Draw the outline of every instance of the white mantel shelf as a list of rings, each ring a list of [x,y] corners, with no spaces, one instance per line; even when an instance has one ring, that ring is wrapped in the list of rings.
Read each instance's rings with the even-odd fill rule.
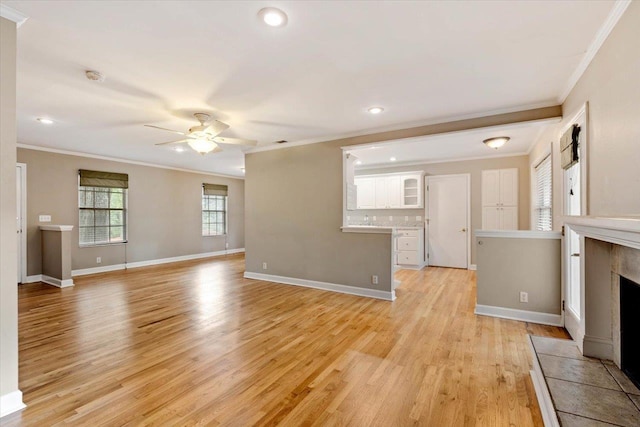
[[[42,230],[47,231],[70,231],[73,229],[73,225],[41,225],[38,227]]]
[[[635,248],[640,250],[640,217],[623,217],[617,218],[603,217],[578,216],[574,217],[568,216],[563,218],[563,223],[582,236],[624,246]]]

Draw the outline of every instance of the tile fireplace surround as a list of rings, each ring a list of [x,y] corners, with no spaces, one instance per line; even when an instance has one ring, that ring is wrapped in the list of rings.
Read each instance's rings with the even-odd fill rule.
[[[621,361],[620,332],[620,276],[640,284],[640,216],[621,218],[589,217],[564,217],[564,226],[579,234],[582,240],[581,261],[582,280],[581,293],[581,318],[577,319],[569,313],[565,313],[565,322],[575,321],[577,326],[574,338],[578,357],[599,359],[620,374]],[[549,378],[547,370],[541,364],[534,345],[532,347],[534,362],[533,380],[543,414],[546,426],[557,426],[560,413],[554,387],[558,389],[558,381],[553,375]],[[576,400],[582,400],[588,405],[597,405],[597,401],[589,402],[589,398],[580,391],[581,384],[577,384],[573,392]],[[613,425],[628,425],[624,422],[617,423],[613,421]]]

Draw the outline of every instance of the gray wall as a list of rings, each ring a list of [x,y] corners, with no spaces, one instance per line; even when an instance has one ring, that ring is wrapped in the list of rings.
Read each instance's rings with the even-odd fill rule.
[[[475,245],[478,249],[477,292],[477,304],[484,305],[560,315],[561,293],[560,282],[561,278],[560,253],[561,243],[559,239],[503,238],[478,237]],[[521,291],[527,292],[529,297],[529,303],[521,303],[518,296]]]
[[[0,216],[1,220],[0,245],[0,397],[18,390],[18,333],[17,310],[17,263],[16,220],[16,102],[16,24],[0,17],[0,186]]]
[[[225,250],[225,236],[202,237],[201,232],[201,183],[225,184],[229,186],[228,237],[229,249],[244,248],[244,180],[228,178],[70,155],[19,148],[18,161],[27,164],[27,275],[41,274],[41,236],[38,219],[39,215],[52,215],[52,224],[75,225],[72,234],[72,269],[78,269],[119,264],[126,262],[134,262]],[[128,243],[112,245],[80,248],[78,232],[78,168],[129,174],[128,207]],[[102,257],[102,264],[96,264],[96,257]]]
[[[388,235],[342,233],[343,185],[342,147],[397,139],[556,117],[560,114],[558,106],[541,109],[431,125],[348,138],[315,144],[288,147],[283,149],[250,153],[246,157],[246,271],[383,290],[389,290],[391,286],[391,262],[392,242]],[[370,277],[375,274],[379,275],[380,285],[372,285]],[[262,262],[268,262],[268,270],[262,270]],[[528,200],[521,207],[528,212]],[[440,173],[438,167],[434,165],[434,173]],[[527,176],[520,176],[521,180],[528,181]]]
[[[519,229],[525,230],[530,228],[530,180],[529,159],[527,155],[490,159],[486,159],[404,166],[388,168],[357,170],[356,175],[364,175],[408,171],[422,171],[427,175],[471,174],[471,237],[476,230],[482,229],[481,170],[493,169],[518,168],[519,198]],[[364,213],[380,216],[397,215],[409,215],[415,219],[415,215],[419,215],[425,218],[425,210],[407,209],[409,210],[393,210],[394,213],[386,213],[388,210],[373,210],[353,211],[360,215]],[[476,248],[472,243],[471,250],[471,263],[476,265]]]
[[[640,214],[640,141],[640,47],[640,2],[632,2],[596,55],[591,63],[563,104],[563,115],[568,118],[578,112],[582,105],[588,101],[588,181],[587,214],[595,216],[619,216]],[[532,163],[549,144],[553,142],[554,168],[554,229],[561,226],[562,205],[562,176],[559,161],[559,129],[557,128],[542,136],[530,156]]]

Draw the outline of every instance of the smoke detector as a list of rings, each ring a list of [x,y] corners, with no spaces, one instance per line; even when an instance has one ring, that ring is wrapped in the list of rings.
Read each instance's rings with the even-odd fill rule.
[[[99,72],[91,70],[87,70],[85,73],[87,78],[90,80],[100,82],[104,82],[105,78],[105,76]]]

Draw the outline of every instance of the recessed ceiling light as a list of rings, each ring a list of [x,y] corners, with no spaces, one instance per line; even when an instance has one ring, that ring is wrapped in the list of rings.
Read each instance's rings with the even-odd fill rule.
[[[367,111],[372,114],[379,114],[383,112],[384,110],[384,108],[380,107],[369,107]]]
[[[378,148],[377,146],[373,146],[369,147],[370,149],[374,150]]]
[[[390,161],[393,162],[397,161],[396,160],[396,158],[394,157],[390,157]]]
[[[357,165],[361,165],[362,163],[362,161],[360,160],[358,160],[354,163]]]
[[[497,149],[501,147],[507,143],[510,139],[510,137],[496,137],[492,138],[484,139],[483,143],[487,145],[488,147],[492,148]]]
[[[281,27],[286,25],[288,18],[286,14],[282,10],[271,7],[261,9],[258,13],[258,16],[268,25],[274,27]]]
[[[53,120],[45,118],[37,118],[37,122],[38,120],[40,123],[49,125],[54,123]]]
[[[177,152],[183,152],[186,150],[182,147],[176,147],[174,150]]]

